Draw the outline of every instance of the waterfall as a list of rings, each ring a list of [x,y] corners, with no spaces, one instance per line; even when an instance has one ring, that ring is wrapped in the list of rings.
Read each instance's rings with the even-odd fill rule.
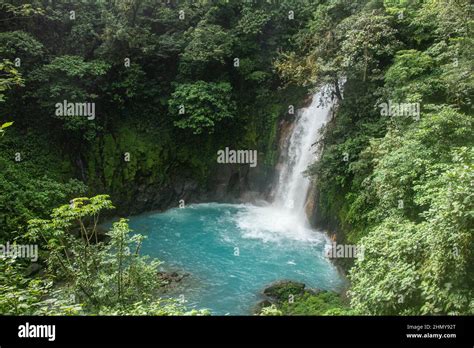
[[[310,105],[297,112],[290,134],[286,138],[280,152],[279,170],[273,191],[274,197],[272,204],[261,206],[248,205],[247,209],[236,215],[236,223],[243,232],[243,237],[277,242],[284,240],[303,240],[313,242],[324,242],[323,234],[314,232],[309,225],[305,210],[305,204],[310,186],[310,180],[304,176],[304,172],[308,167],[316,159],[315,150],[313,146],[320,136],[320,130],[328,119],[330,113],[331,105],[321,104],[322,92],[314,94]]]
[[[312,98],[311,105],[298,111],[294,123],[293,130],[286,140],[286,144],[281,150],[280,170],[277,179],[273,204],[275,207],[279,207],[291,210],[302,217],[305,216],[304,209],[305,204],[310,185],[310,180],[302,174],[315,159],[314,149],[312,145],[317,142],[320,136],[320,130],[327,121],[330,111],[331,106],[329,103],[325,104],[321,104],[321,93],[316,93]]]

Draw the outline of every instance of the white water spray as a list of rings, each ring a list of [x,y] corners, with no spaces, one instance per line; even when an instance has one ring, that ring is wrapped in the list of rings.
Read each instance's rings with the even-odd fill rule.
[[[248,206],[248,209],[237,217],[236,222],[243,231],[245,237],[261,239],[265,241],[279,241],[283,239],[318,241],[323,241],[325,237],[321,233],[316,233],[310,228],[305,211],[305,204],[310,186],[310,181],[303,173],[316,158],[315,151],[313,145],[319,138],[321,129],[327,121],[330,113],[331,105],[321,105],[321,93],[317,93],[313,97],[309,106],[298,111],[292,131],[286,140],[286,143],[282,150],[280,168],[275,189],[274,201],[271,205],[262,207]]]
[[[314,148],[311,146],[320,138],[320,130],[327,121],[330,110],[330,105],[320,105],[321,95],[318,93],[313,96],[311,104],[307,107],[300,110],[296,116],[295,125],[292,132],[286,141],[286,153],[282,154],[284,160],[281,164],[282,169],[279,174],[273,206],[285,208],[304,217],[305,215],[304,208],[310,186],[310,180],[303,173],[315,160]]]

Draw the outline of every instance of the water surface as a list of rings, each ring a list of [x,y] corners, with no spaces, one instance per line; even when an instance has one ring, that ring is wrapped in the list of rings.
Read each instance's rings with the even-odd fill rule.
[[[248,315],[261,298],[261,292],[264,287],[277,280],[286,279],[301,281],[312,287],[337,291],[341,288],[342,282],[336,269],[322,254],[326,241],[323,235],[302,225],[298,215],[290,215],[287,210],[280,210],[272,206],[258,207],[251,205],[239,205],[208,203],[192,205],[182,209],[177,208],[161,213],[148,213],[130,218],[130,226],[136,232],[147,236],[141,252],[165,261],[163,267],[169,271],[177,270],[191,273],[172,296],[184,295],[188,308],[208,308],[214,314]]]

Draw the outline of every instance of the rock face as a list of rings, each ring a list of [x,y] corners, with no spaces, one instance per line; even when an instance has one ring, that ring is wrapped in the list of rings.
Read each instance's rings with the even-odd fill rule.
[[[118,165],[108,165],[107,175],[92,173],[90,177],[104,177],[104,183],[102,188],[111,193],[111,197],[117,208],[114,214],[123,216],[156,210],[160,211],[179,206],[181,199],[186,204],[205,202],[236,203],[247,202],[254,203],[263,199],[272,201],[271,195],[275,174],[278,170],[278,164],[268,164],[278,158],[279,162],[286,160],[279,155],[286,152],[282,150],[286,139],[293,130],[295,115],[281,115],[276,134],[271,146],[265,154],[259,151],[256,167],[251,167],[247,164],[220,164],[216,162],[210,166],[205,182],[194,177],[192,173],[180,167],[180,163],[169,163],[166,169],[152,167],[136,164],[133,169],[123,168]],[[124,147],[117,140],[125,137],[117,135],[106,139],[111,152],[118,148]],[[149,150],[143,143],[144,155],[148,157],[151,150],[167,158],[168,154],[158,149]],[[166,171],[166,177],[154,175],[159,170]],[[312,100],[309,95],[304,104],[308,105]],[[133,142],[137,142],[141,138],[132,137]],[[100,160],[97,165],[89,167],[100,167]],[[118,171],[117,167],[122,168],[123,173]],[[113,189],[109,189],[111,184]]]
[[[275,167],[273,171],[273,176],[269,183],[270,183],[267,190],[267,198],[270,202],[274,199],[276,180],[272,180],[278,177],[282,169],[283,165],[287,160],[286,154],[288,153],[287,149],[288,143],[286,140],[290,135],[293,130],[295,125],[294,121],[294,117],[288,118],[289,117],[281,119],[279,126],[278,145],[278,160]]]
[[[316,188],[313,183],[312,183],[310,188],[308,194],[305,205],[305,212],[309,222],[310,222],[314,227],[317,216],[316,218],[316,211],[315,207],[316,201]]]
[[[145,211],[160,210],[164,210],[175,207],[178,207],[181,201],[185,204],[205,202],[224,202],[229,203],[252,202],[256,201],[261,198],[271,181],[273,174],[273,168],[264,165],[263,163],[254,168],[250,168],[249,165],[239,164],[216,164],[215,168],[207,183],[200,183],[195,179],[191,177],[178,176],[174,177],[173,181],[164,185],[160,183],[144,184],[139,184],[136,190],[132,192],[132,196],[127,206],[118,206],[117,215],[134,215]]]
[[[306,211],[310,225],[316,228],[321,228],[331,232],[330,233],[332,236],[334,230],[337,234],[338,224],[336,215],[332,214],[327,215],[322,212],[319,204],[320,196],[319,192],[317,188],[317,178],[313,178],[312,187],[308,196],[306,208]],[[327,127],[331,127],[337,113],[338,105],[337,107],[337,103],[331,111]],[[324,148],[320,148],[321,155],[324,151]],[[340,240],[339,236],[338,236],[338,241]]]

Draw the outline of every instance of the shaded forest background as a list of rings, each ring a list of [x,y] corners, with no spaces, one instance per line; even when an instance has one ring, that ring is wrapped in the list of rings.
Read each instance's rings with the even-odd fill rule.
[[[327,84],[330,98],[337,100],[337,108],[321,139],[322,157],[307,171],[317,182],[315,224],[335,234],[339,243],[362,244],[366,248],[364,260],[340,263],[348,273],[351,286],[345,297],[327,312],[320,298],[301,298],[297,308],[305,314],[472,314],[474,310],[473,218],[474,214],[472,79],[472,5],[466,0],[281,1],[277,4],[236,2],[189,2],[166,4],[149,0],[105,1],[10,1],[0,4],[0,111],[3,135],[0,141],[0,234],[2,241],[43,238],[43,260],[53,270],[65,249],[88,254],[99,263],[128,257],[70,239],[67,230],[75,228],[71,218],[97,218],[99,211],[111,209],[112,203],[104,196],[71,207],[63,206],[48,220],[52,209],[76,197],[108,193],[121,214],[177,205],[187,189],[212,190],[216,151],[225,147],[257,149],[263,177],[272,171],[277,159],[278,122],[288,116],[288,105],[302,106],[307,93]],[[90,313],[182,313],[174,307],[167,312],[154,302],[150,283],[127,268],[129,283],[90,282],[101,277],[97,265],[63,266],[64,274],[54,276],[74,283],[67,295],[54,295],[44,283],[37,290],[28,278],[24,278],[16,265],[1,264],[19,277],[4,277],[3,294],[18,294],[15,307],[6,299],[3,312],[22,312],[20,296],[35,304],[46,297],[68,299],[69,292],[78,293]],[[55,104],[64,100],[96,103],[96,119],[55,117]],[[379,105],[390,100],[394,103],[420,103],[421,113],[419,121],[409,117],[381,117]],[[111,231],[112,243],[141,243],[129,238],[125,220]],[[117,285],[122,290],[112,303],[92,295],[106,289],[115,294]],[[77,268],[99,272],[85,278],[69,277]],[[166,198],[149,205],[143,203],[151,190]],[[288,305],[270,310],[267,314],[296,314]],[[57,306],[73,313],[82,310],[65,301]],[[143,293],[151,295],[146,305],[135,305]],[[152,274],[146,262],[137,266],[146,274]],[[96,235],[96,230],[86,228],[85,237]],[[133,287],[141,289],[136,294],[124,291]],[[58,249],[56,239],[65,242]]]

